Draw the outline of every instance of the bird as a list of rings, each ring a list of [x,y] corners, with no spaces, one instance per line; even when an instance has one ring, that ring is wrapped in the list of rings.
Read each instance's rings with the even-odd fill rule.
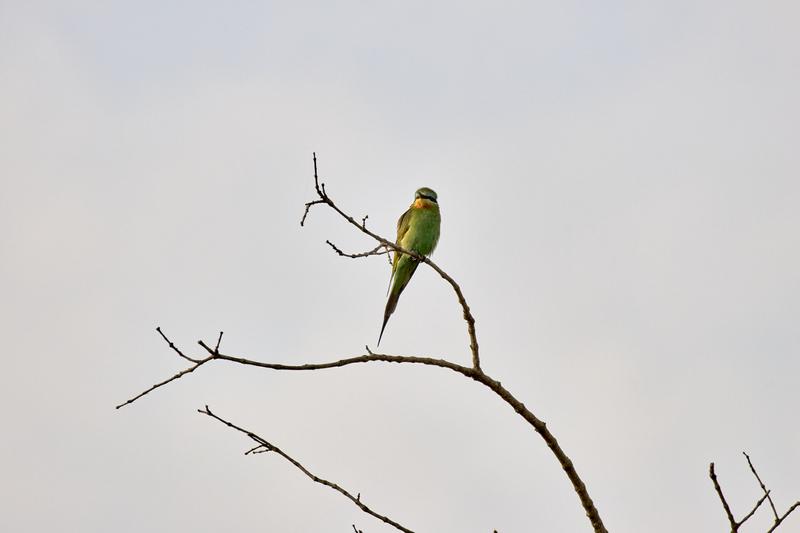
[[[437,193],[428,187],[422,187],[415,192],[415,199],[409,208],[402,214],[397,223],[397,233],[396,244],[405,249],[427,257],[432,254],[439,240],[441,219]],[[385,309],[383,322],[377,345],[379,345],[387,323],[396,308],[400,296],[412,277],[419,263],[418,259],[395,251],[393,261],[388,293],[388,298]]]

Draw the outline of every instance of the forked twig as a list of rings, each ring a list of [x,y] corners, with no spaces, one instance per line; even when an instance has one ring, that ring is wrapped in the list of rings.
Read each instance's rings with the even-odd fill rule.
[[[746,458],[751,471],[752,471],[764,493],[749,512],[740,520],[737,521],[734,517],[731,509],[723,493],[716,474],[714,462],[710,463],[709,470],[709,475],[720,500],[731,528],[731,533],[737,533],[743,524],[752,517],[765,500],[769,500],[774,516],[774,521],[767,533],[774,532],[789,515],[793,511],[800,506],[800,500],[794,504],[781,516],[779,516],[771,497],[771,493],[765,486],[752,463],[748,453],[742,452]]]

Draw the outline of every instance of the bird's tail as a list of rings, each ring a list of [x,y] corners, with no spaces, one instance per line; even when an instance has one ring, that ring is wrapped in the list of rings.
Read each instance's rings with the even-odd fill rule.
[[[400,261],[394,274],[394,282],[391,288],[385,309],[383,322],[377,345],[379,346],[385,328],[390,317],[395,310],[401,294],[418,266],[419,262],[412,258],[408,258],[408,262]]]

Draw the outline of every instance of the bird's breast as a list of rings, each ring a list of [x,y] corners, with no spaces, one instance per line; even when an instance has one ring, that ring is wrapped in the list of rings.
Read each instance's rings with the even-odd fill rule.
[[[417,198],[412,205],[412,208],[419,209],[430,209],[436,207],[437,204],[427,199],[421,198]]]

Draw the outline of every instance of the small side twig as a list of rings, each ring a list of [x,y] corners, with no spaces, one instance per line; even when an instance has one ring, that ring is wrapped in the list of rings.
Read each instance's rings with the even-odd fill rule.
[[[217,343],[217,347],[214,351],[209,348],[200,340],[200,344],[209,352],[209,356],[202,359],[197,359],[186,356],[181,350],[177,348],[174,344],[163,332],[160,327],[156,327],[157,331],[169,346],[181,357],[195,364],[158,383],[145,390],[122,403],[115,406],[116,410],[130,404],[153,391],[170,383],[188,374],[193,372],[203,365],[211,361],[220,357],[218,350],[222,335],[221,331]]]
[[[314,205],[324,203],[326,202],[323,200],[315,200],[309,202],[305,204],[305,210],[302,218],[300,223],[301,227],[305,225],[304,224],[309,213],[310,208]]]
[[[762,504],[769,496],[769,492],[765,493],[756,503],[749,513],[742,518],[738,523],[739,527],[746,522],[749,518],[753,516],[754,514]]]
[[[315,482],[326,486],[338,492],[350,500],[364,512],[405,533],[414,533],[413,531],[405,527],[393,520],[372,510],[360,500],[360,493],[358,497],[354,496],[348,491],[337,484],[317,476],[311,472],[298,461],[273,444],[252,432],[236,425],[229,421],[213,413],[206,404],[205,409],[198,409],[198,412],[215,419],[229,427],[238,431],[246,435],[259,445],[247,452],[249,453],[261,449],[269,452],[273,452],[279,455],[298,469]]]
[[[187,356],[169,339],[164,334],[159,325],[156,330],[173,351],[174,351],[181,357],[189,361],[194,363],[198,363],[198,360]]]
[[[326,243],[340,256],[351,258],[361,258],[380,255],[384,255],[390,253],[390,252],[384,245],[380,244],[374,248],[366,252],[350,254],[343,251],[339,248],[332,242],[330,240],[326,240]]]
[[[161,382],[155,384],[142,392],[120,404],[115,406],[115,409],[119,409],[127,405],[132,403],[140,398],[161,387],[184,376],[185,375],[193,372],[204,364],[214,359],[213,355],[198,361],[192,366],[179,372],[171,377]]]
[[[214,354],[219,354],[219,349],[223,334],[223,333],[224,332],[220,331],[218,339],[214,350]]]
[[[729,505],[723,493],[715,472],[715,465],[711,461],[709,469],[709,475],[716,491],[720,499],[731,527],[731,531],[735,533],[738,528],[737,523],[733,515]]]

